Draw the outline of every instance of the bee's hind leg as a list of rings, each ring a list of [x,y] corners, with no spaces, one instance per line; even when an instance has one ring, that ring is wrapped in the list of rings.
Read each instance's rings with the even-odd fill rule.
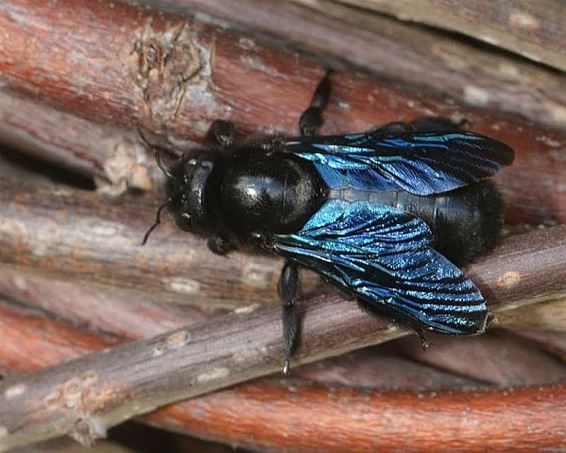
[[[299,330],[299,317],[297,312],[296,301],[299,289],[299,279],[297,265],[287,260],[282,270],[278,286],[279,294],[282,304],[283,343],[284,358],[283,373],[287,375],[290,370],[290,359],[297,345]]]
[[[454,121],[448,118],[442,117],[425,116],[409,122],[392,122],[376,126],[370,129],[367,133],[379,135],[393,135],[414,132],[456,132],[469,127],[471,123],[465,119],[458,121]]]
[[[408,124],[413,131],[418,132],[457,132],[467,128],[470,126],[470,122],[466,119],[464,119],[457,121],[445,117],[425,116],[417,119],[409,123]]]
[[[427,340],[424,334],[424,330],[420,327],[413,326],[412,328],[416,334],[419,338],[421,345],[422,350],[425,351],[429,348],[430,344],[429,340]]]
[[[323,123],[323,118],[322,114],[328,103],[331,91],[331,82],[330,78],[332,71],[328,70],[323,78],[319,83],[315,91],[309,107],[304,111],[299,120],[299,129],[302,136],[313,136],[317,134]]]

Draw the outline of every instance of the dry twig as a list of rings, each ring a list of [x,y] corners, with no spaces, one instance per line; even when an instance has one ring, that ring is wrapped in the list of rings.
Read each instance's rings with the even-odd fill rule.
[[[297,119],[309,101],[313,90],[325,68],[295,54],[263,46],[248,36],[203,24],[197,20],[171,16],[116,2],[113,9],[105,2],[61,0],[56,9],[44,3],[27,0],[6,0],[0,14],[0,30],[14,38],[11,46],[0,47],[0,59],[5,61],[0,78],[6,89],[59,108],[69,115],[83,116],[94,122],[112,124],[111,132],[88,130],[82,158],[86,161],[76,165],[100,177],[100,168],[112,168],[124,153],[132,174],[121,176],[126,181],[144,181],[143,159],[138,156],[140,146],[132,143],[133,133],[138,125],[161,135],[155,141],[169,141],[178,148],[187,144],[184,140],[203,141],[211,121],[218,118],[234,120],[242,133],[296,133]],[[508,205],[508,218],[514,222],[563,223],[566,219],[566,194],[555,190],[562,180],[560,149],[566,146],[566,134],[509,115],[463,106],[451,98],[431,95],[430,90],[415,90],[345,72],[335,72],[332,102],[328,109],[324,132],[335,133],[364,130],[376,124],[430,115],[469,119],[475,130],[508,143],[518,152],[515,164],[497,176]],[[45,120],[47,112],[38,112],[33,121],[25,121],[31,106],[14,101],[12,105],[21,111],[0,113],[11,118],[12,140],[26,136],[36,136],[35,145],[45,149],[41,156],[60,162],[53,145],[73,162],[81,143],[61,127],[59,131]],[[96,142],[96,136],[107,133],[109,139]],[[259,14],[262,8],[247,8],[250,13]],[[535,105],[553,105],[551,101],[539,101]],[[552,88],[551,93],[562,93],[566,90]],[[309,23],[317,16],[308,12]],[[418,68],[418,77],[422,79],[423,69]],[[118,178],[106,171],[109,180]],[[543,87],[555,86],[546,80]],[[31,36],[35,46],[27,45]],[[259,2],[274,7],[273,2]],[[506,99],[516,97],[510,92]]]
[[[179,330],[145,341],[130,343],[99,354],[93,354],[29,376],[7,379],[0,387],[4,400],[0,410],[0,425],[5,427],[8,435],[1,439],[5,448],[67,433],[86,440],[101,435],[106,427],[170,402],[204,393],[275,371],[280,366],[281,348],[279,307],[265,306],[248,313],[234,313],[201,325]],[[493,255],[473,265],[468,271],[492,302],[493,310],[499,311],[563,296],[565,275],[566,241],[565,227],[556,227],[526,235],[509,238]],[[304,363],[384,341],[406,334],[405,330],[378,319],[365,316],[351,303],[332,295],[305,302],[301,345],[296,357],[296,363]]]

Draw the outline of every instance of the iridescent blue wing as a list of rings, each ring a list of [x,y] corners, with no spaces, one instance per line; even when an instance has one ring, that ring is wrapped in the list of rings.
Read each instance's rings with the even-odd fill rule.
[[[428,195],[445,192],[477,182],[498,172],[502,166],[511,164],[514,156],[513,150],[503,143],[472,132],[409,132],[395,135],[385,135],[381,133],[367,133],[339,136],[302,137],[284,142],[285,149],[299,157],[313,162],[321,176],[330,188],[337,189],[348,187],[363,190],[403,190],[416,195]]]
[[[353,294],[370,305],[414,325],[438,332],[452,334],[470,334],[482,332],[485,328],[488,312],[484,299],[472,281],[466,278],[458,268],[432,248],[433,236],[427,225],[420,219],[390,206],[362,201],[350,203],[342,200],[330,200],[315,214],[297,234],[274,235],[274,251],[299,264],[312,269],[322,275],[325,280]]]

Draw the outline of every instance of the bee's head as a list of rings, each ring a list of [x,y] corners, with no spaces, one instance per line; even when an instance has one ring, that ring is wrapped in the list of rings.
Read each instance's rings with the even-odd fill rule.
[[[167,200],[167,209],[174,217],[176,225],[183,230],[198,234],[205,235],[213,228],[214,224],[213,214],[211,213],[207,202],[208,196],[207,192],[216,161],[214,152],[207,150],[197,150],[183,155],[181,159],[173,165],[168,175],[166,184]]]
[[[159,225],[161,212],[165,208],[173,215],[176,225],[183,230],[207,237],[214,228],[215,218],[209,207],[207,202],[210,183],[217,159],[215,150],[198,149],[186,153],[181,157],[169,168],[163,165],[158,152],[155,153],[157,164],[166,176],[166,186],[167,200],[158,210],[155,222],[147,232],[142,243],[145,244],[152,231]]]

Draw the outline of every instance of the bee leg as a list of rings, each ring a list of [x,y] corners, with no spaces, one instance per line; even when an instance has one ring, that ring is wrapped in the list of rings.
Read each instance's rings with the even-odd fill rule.
[[[323,123],[323,119],[322,114],[328,103],[328,101],[331,91],[331,85],[330,76],[332,71],[328,70],[323,78],[319,83],[315,91],[309,107],[304,111],[299,120],[299,129],[302,136],[315,136]]]
[[[284,359],[283,374],[288,375],[290,370],[290,359],[297,345],[297,339],[299,331],[299,319],[295,302],[298,294],[299,286],[299,279],[297,267],[294,263],[287,261],[282,270],[278,287],[279,294],[282,304],[282,312]]]
[[[373,134],[378,135],[382,134],[386,135],[391,134],[396,134],[413,131],[411,127],[408,123],[400,122],[392,122],[384,124],[375,126],[366,132],[369,134]]]
[[[392,122],[376,126],[369,130],[368,133],[377,135],[381,134],[385,135],[390,134],[397,134],[411,132],[449,132],[451,131],[456,132],[462,130],[462,128],[468,128],[470,124],[468,120],[464,119],[458,122],[456,122],[448,118],[442,117],[434,117],[422,117],[410,122]]]
[[[210,251],[215,254],[223,256],[236,249],[234,246],[226,237],[221,234],[216,234],[208,239],[207,244]]]
[[[430,345],[430,342],[425,338],[423,329],[419,327],[413,327],[414,332],[416,333],[420,340],[423,351],[426,351]]]
[[[228,121],[222,120],[217,120],[212,123],[208,133],[208,137],[216,143],[220,145],[225,148],[227,148],[234,144],[235,136],[235,127],[234,123]]]
[[[421,132],[437,132],[442,131],[451,132],[449,131],[455,132],[459,131],[470,126],[470,122],[468,120],[464,119],[457,121],[444,117],[425,116],[408,123],[408,125],[412,131]]]

